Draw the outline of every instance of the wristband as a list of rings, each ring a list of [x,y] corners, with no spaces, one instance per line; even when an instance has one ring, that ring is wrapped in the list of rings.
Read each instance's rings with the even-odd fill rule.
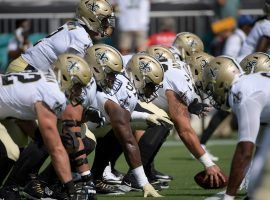
[[[198,159],[205,167],[206,168],[210,167],[215,165],[216,164],[212,161],[207,153],[204,154]]]

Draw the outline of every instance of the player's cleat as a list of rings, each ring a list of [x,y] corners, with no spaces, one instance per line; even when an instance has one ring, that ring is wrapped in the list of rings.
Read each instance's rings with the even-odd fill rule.
[[[155,169],[153,170],[152,171],[152,176],[160,182],[169,182],[174,179],[173,178],[172,176],[171,176],[158,171]]]
[[[96,189],[96,193],[100,194],[111,195],[120,195],[125,194],[125,191],[121,190],[121,188],[120,188],[115,185],[110,185],[105,183],[101,180],[96,180],[95,183]]]
[[[142,187],[139,186],[136,179],[135,179],[134,175],[130,172],[128,172],[124,177],[121,184],[126,186],[130,187],[130,190],[133,191],[142,191]],[[162,189],[161,187],[161,183],[155,179],[149,179],[149,183],[153,186],[156,191],[160,191]]]
[[[19,188],[16,186],[5,186],[1,188],[0,191],[0,199],[7,200],[18,200],[22,199],[20,197]]]
[[[113,168],[112,170],[111,168],[111,171],[114,175],[122,180],[125,175],[125,173],[123,173]]]
[[[60,182],[56,182],[55,184],[48,186],[47,183],[44,182],[37,179],[35,180],[31,180],[24,188],[22,193],[24,194],[22,195],[28,199],[44,199],[48,198],[51,199],[64,200],[68,200],[69,198],[67,194],[64,190],[61,183]]]
[[[122,178],[120,177],[114,176],[116,175],[112,173],[111,169],[111,165],[110,164],[104,169],[103,176],[103,182],[109,184],[121,184],[122,180]]]

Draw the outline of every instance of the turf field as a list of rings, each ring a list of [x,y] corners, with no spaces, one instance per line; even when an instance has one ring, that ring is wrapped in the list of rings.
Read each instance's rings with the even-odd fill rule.
[[[173,176],[174,180],[170,182],[170,188],[162,190],[160,193],[164,196],[166,200],[202,200],[210,197],[224,190],[205,190],[201,188],[194,182],[193,178],[195,174],[203,169],[201,164],[193,159],[183,145],[178,141],[169,141],[163,146],[156,159],[156,168],[161,171],[169,174]],[[220,159],[217,163],[228,176],[230,164],[234,149],[235,146],[233,140],[216,140],[209,143],[208,147],[212,153],[220,158]],[[98,196],[98,200],[107,200],[112,199],[127,200],[142,199],[142,192],[131,192],[124,195],[118,196]],[[117,169],[124,172],[127,170],[127,163],[126,165],[123,155],[118,161],[117,165]],[[235,199],[244,199],[244,194],[240,195]]]

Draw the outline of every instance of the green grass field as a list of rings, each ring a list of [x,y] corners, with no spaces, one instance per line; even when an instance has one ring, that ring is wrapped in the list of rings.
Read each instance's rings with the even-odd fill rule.
[[[202,165],[196,160],[192,159],[190,155],[184,146],[178,141],[171,141],[165,146],[163,146],[161,150],[157,156],[155,162],[157,169],[173,176],[174,180],[170,182],[170,186],[169,189],[164,189],[159,193],[166,197],[162,199],[175,200],[201,200],[214,195],[219,192],[225,190],[205,190],[201,188],[194,182],[193,178],[195,174],[203,169]],[[217,163],[228,176],[230,165],[231,160],[235,146],[234,144],[228,144],[224,142],[226,144],[213,145],[209,145],[209,149],[216,155],[221,159]],[[101,196],[103,195],[97,196],[99,200],[107,199],[106,200],[114,199],[125,200],[142,199],[142,192],[131,192],[124,195],[118,196]],[[128,168],[123,156],[117,161],[117,169],[121,171],[125,172]],[[244,194],[240,194],[236,199],[243,199]],[[220,139],[219,142],[224,143]]]

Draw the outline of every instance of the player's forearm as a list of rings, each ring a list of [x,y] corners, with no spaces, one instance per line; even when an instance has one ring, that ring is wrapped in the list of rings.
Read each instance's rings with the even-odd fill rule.
[[[177,131],[179,136],[189,151],[197,158],[201,157],[205,152],[201,146],[199,140],[197,136],[193,130],[181,130],[180,128],[176,128]]]
[[[229,195],[234,196],[235,196],[238,189],[245,175],[247,169],[250,164],[252,156],[252,148],[245,148],[244,149],[243,144],[239,143],[236,148],[233,158],[231,166],[231,168],[229,180],[226,193]]]

